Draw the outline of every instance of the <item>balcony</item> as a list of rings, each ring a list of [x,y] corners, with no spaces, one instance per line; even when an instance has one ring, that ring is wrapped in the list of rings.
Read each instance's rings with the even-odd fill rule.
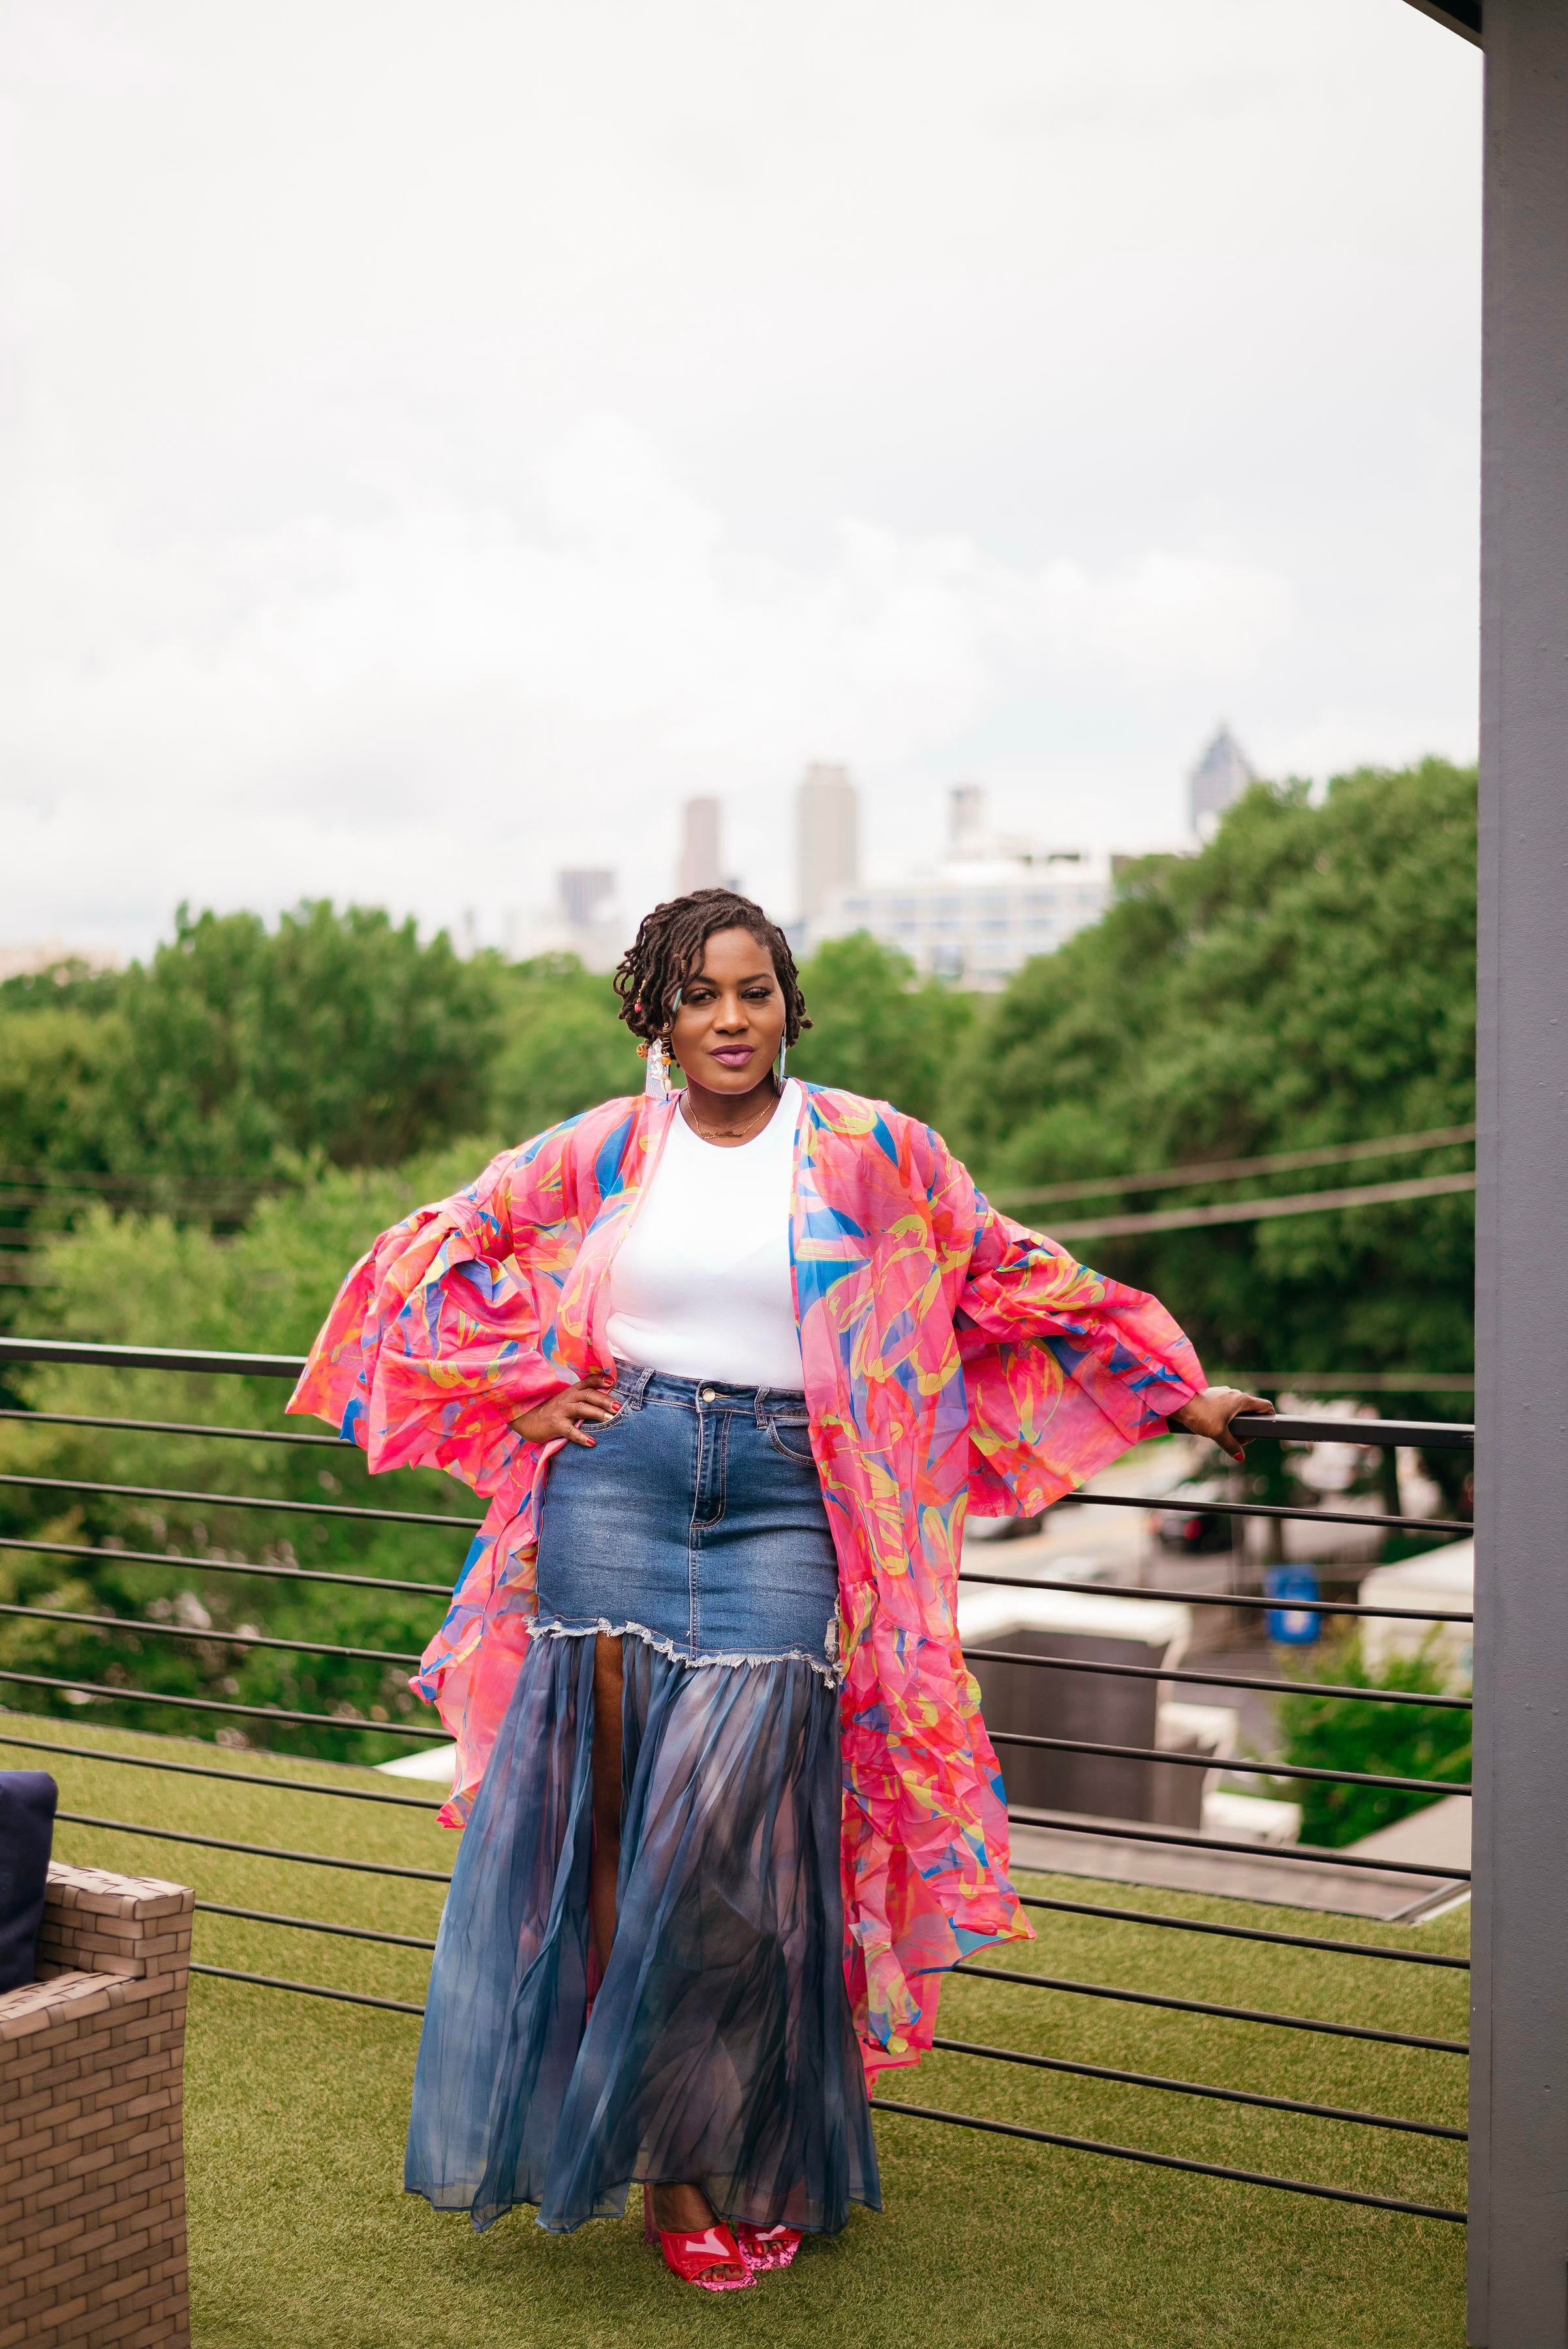
[[[192,1602],[119,1610],[13,1601],[7,1628],[79,1623],[114,1661],[77,1680],[6,1661],[0,1744],[6,1766],[51,1768],[60,1783],[59,1857],[189,1880],[196,1889],[188,2134],[196,2341],[254,2349],[580,2340],[588,2306],[600,2341],[685,2342],[707,2311],[659,2290],[632,2222],[553,2239],[518,2214],[483,2238],[400,2195],[401,2141],[422,1991],[454,1841],[435,1826],[436,1788],[376,1764],[440,1746],[424,1709],[398,1710],[405,1653],[351,1636],[367,1604],[406,1609],[409,1657],[436,1622],[468,1537],[466,1495],[424,1474],[369,1482],[355,1451],[280,1419],[282,1362],[2,1340],[9,1361],[52,1360],[50,1407],[74,1381],[73,1408],[9,1416],[69,1430],[77,1475],[8,1474],[6,1498],[39,1494],[62,1520],[7,1542],[0,1557],[190,1591]],[[943,1992],[938,2051],[916,2072],[886,2075],[877,2106],[887,2212],[857,2215],[836,2244],[810,2247],[763,2317],[770,2338],[1139,2344],[1459,2343],[1462,2338],[1468,1906],[1421,1899],[1457,1883],[1453,1867],[1379,1868],[1349,1853],[1275,1852],[1129,1805],[1114,1819],[1034,1806],[1017,1820],[1023,1892],[1040,1939],[972,1958]],[[998,1727],[1002,1766],[1051,1754],[1167,1778],[1210,1774],[1212,1753]],[[1180,1702],[1184,1664],[994,1649],[1017,1683],[1107,1682]],[[1045,1592],[1071,1578],[1012,1571],[1023,1543],[973,1549],[964,1570],[977,1593]],[[325,1594],[350,1637],[312,1642],[235,1619],[285,1622],[290,1587]],[[1396,1887],[1405,1914],[1348,1913],[1344,1879]],[[1213,1890],[1182,1865],[1263,1867],[1263,1889]],[[420,1545],[418,1582],[376,1563],[389,1524]],[[140,1547],[100,1528],[128,1512],[162,1531]],[[265,1695],[224,1666],[286,1672]],[[1190,1604],[1247,1609],[1245,1594],[1193,1592]],[[168,1685],[175,1653],[198,1661],[189,1685]],[[1170,1615],[1168,1589],[1124,1596]],[[88,1444],[102,1444],[109,1474],[87,1475]],[[1222,1667],[1210,1658],[1192,1671],[1211,1691]]]

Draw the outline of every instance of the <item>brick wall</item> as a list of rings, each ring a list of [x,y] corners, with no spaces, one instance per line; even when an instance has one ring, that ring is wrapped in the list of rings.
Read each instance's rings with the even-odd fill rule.
[[[192,1898],[190,1888],[57,1864],[51,1867],[35,1982],[0,1996],[0,2349],[189,2349],[189,2325],[182,2113],[183,2054]]]

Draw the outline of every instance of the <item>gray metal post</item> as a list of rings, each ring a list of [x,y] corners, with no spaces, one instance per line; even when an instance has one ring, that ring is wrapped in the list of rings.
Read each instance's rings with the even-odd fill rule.
[[[1560,2349],[1568,2340],[1568,0],[1485,0],[1486,99],[1483,429],[1480,1121],[1478,1225],[1477,1781],[1469,2337],[1481,2349]]]

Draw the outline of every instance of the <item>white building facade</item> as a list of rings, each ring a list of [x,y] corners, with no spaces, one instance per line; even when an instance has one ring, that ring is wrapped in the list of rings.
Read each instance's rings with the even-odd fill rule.
[[[864,931],[910,957],[919,973],[977,989],[999,989],[1030,957],[1053,952],[1075,932],[1098,919],[1111,901],[1110,860],[1082,850],[1057,849],[986,834],[979,787],[962,784],[950,794],[949,853],[937,868],[896,884],[851,885],[835,890],[809,924],[809,947],[814,949],[827,939]]]

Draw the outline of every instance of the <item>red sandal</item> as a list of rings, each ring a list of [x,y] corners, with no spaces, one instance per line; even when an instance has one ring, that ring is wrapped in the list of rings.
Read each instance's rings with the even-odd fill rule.
[[[657,2242],[671,2272],[683,2282],[713,2292],[748,2288],[755,2282],[753,2269],[729,2227],[717,2220],[706,2230],[684,2232],[657,2229],[654,2219],[652,2185],[644,2183],[644,2240],[650,2244]],[[726,2269],[740,2272],[714,2273]]]
[[[742,2254],[748,2266],[756,2271],[781,2270],[788,2267],[796,2256],[803,2239],[801,2231],[785,2226],[759,2228],[742,2223],[734,2230]]]

